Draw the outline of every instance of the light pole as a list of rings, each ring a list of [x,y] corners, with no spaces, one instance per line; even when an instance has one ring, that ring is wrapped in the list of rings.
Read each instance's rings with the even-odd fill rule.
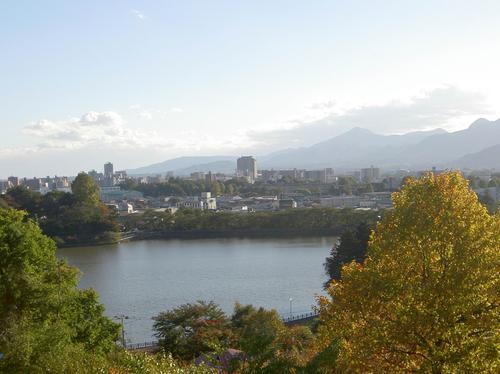
[[[289,299],[289,309],[290,317],[292,317],[292,305],[293,299],[291,296]]]
[[[115,319],[117,319],[121,321],[121,326],[122,344],[123,348],[126,348],[125,333],[124,323],[124,319],[128,319],[129,317],[123,314],[120,314],[113,317]]]

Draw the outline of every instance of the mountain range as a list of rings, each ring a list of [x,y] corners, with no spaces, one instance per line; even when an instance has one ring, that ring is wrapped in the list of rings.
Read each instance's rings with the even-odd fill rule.
[[[305,168],[309,169],[331,167],[338,170],[358,168],[374,165],[386,169],[425,169],[435,166],[443,168],[494,168],[500,170],[500,119],[493,121],[481,118],[472,123],[467,129],[451,132],[441,129],[413,132],[401,135],[381,135],[360,127],[356,127],[340,135],[308,147],[291,148],[256,157],[259,169],[278,168]],[[195,171],[206,171],[230,173],[234,172],[237,156],[200,156],[202,157],[181,157],[141,168],[128,170],[129,174],[151,174],[172,171],[177,175],[186,175]]]

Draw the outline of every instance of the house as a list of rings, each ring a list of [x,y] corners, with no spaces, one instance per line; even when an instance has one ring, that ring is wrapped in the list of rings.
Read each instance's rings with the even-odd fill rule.
[[[120,215],[125,215],[129,214],[134,213],[134,210],[133,205],[126,201],[120,201],[122,202],[118,203],[118,210]]]

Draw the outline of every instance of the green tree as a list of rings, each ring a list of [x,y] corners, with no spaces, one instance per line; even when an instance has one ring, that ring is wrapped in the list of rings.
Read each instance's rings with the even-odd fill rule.
[[[478,198],[481,203],[488,209],[489,213],[494,214],[497,210],[497,203],[493,197],[491,195],[487,189],[484,193],[479,195]]]
[[[120,187],[125,190],[135,190],[137,187],[137,180],[133,178],[126,178],[125,180],[120,183]]]
[[[57,259],[55,255],[56,247],[54,242],[43,234],[36,224],[25,217],[26,213],[10,209],[0,209],[0,350],[5,356],[0,362],[0,371],[5,370],[12,372],[44,372],[49,369],[58,372],[71,372],[70,366],[90,354],[101,357],[114,348],[114,342],[118,336],[119,326],[103,316],[103,308],[92,290],[77,290],[78,270]]]
[[[121,374],[172,374],[220,374],[220,370],[213,368],[209,368],[205,366],[199,366],[192,364],[183,364],[177,361],[169,354],[162,353],[154,355],[147,353],[141,353],[124,351],[114,356],[106,371],[102,370],[100,372],[105,372]]]
[[[187,303],[171,310],[164,312],[153,318],[155,334],[159,341],[160,346],[167,352],[171,353],[175,356],[187,360],[192,359],[197,357],[203,353],[211,352],[215,346],[228,347],[232,337],[229,320],[219,306],[212,302],[197,301],[195,304]]]
[[[430,173],[420,179],[407,181],[402,191],[394,196],[394,209],[378,226],[370,241],[366,260],[363,265],[351,263],[343,267],[341,280],[332,282],[328,290],[330,298],[320,298],[321,323],[320,336],[325,348],[338,338],[340,346],[337,372],[401,372],[414,371],[440,373],[449,372],[498,372],[500,368],[499,344],[500,340],[499,306],[500,284],[500,220],[498,216],[491,216],[479,202],[476,195],[457,171],[436,176]]]
[[[243,306],[237,303],[235,306],[234,313],[231,320],[233,325],[238,332],[239,342],[239,347],[248,354],[255,360],[269,359],[272,355],[274,350],[273,345],[283,324],[277,312],[273,310],[266,310],[262,308],[257,309],[251,305]]]
[[[5,196],[5,201],[12,207],[18,209],[23,209],[36,214],[40,212],[40,205],[42,198],[40,193],[30,190],[24,186],[17,186],[8,190]]]
[[[226,190],[227,194],[231,196],[235,194],[236,190],[236,188],[234,184],[230,183],[226,185]]]
[[[324,264],[325,270],[329,279],[325,284],[326,289],[332,279],[339,280],[341,276],[341,272],[342,266],[351,262],[354,261],[361,264],[365,258],[371,229],[365,222],[359,224],[355,230],[349,229],[343,232],[338,243],[332,249]]]
[[[219,196],[223,193],[225,189],[225,185],[222,183],[218,181],[215,181],[211,183],[210,189],[211,193],[215,196]]]
[[[286,327],[275,310],[266,310],[262,308],[256,308],[251,305],[243,305],[236,303],[232,317],[231,323],[237,337],[237,346],[249,356],[250,360],[242,365],[242,372],[277,373],[284,373],[293,372],[298,368],[306,365],[313,342],[313,336],[309,328],[305,326],[298,326]]]
[[[81,171],[70,186],[75,197],[78,202],[95,206],[99,205],[99,187],[92,177],[85,173]]]
[[[338,182],[339,189],[340,193],[347,195],[352,195],[353,189],[354,184],[355,186],[355,181],[350,177],[339,177]]]
[[[37,221],[45,234],[53,238],[59,244],[98,242],[113,242],[117,240],[117,232],[119,228],[117,222],[117,212],[98,201],[98,188],[93,180],[88,181],[89,176],[82,174],[77,177],[73,186],[76,195],[57,191],[52,191],[44,195],[27,189],[23,187],[16,187],[9,190],[5,196],[5,200],[12,208],[26,210],[31,218]],[[88,182],[91,188],[82,188]],[[89,194],[89,190],[95,191]]]

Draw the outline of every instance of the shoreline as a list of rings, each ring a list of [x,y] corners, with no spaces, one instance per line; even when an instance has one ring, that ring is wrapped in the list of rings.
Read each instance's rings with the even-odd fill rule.
[[[180,231],[158,232],[138,232],[116,241],[108,241],[71,243],[56,246],[60,248],[87,247],[96,247],[122,243],[122,242],[151,240],[185,240],[208,239],[235,238],[279,238],[302,237],[325,236],[338,236],[342,233],[337,230],[326,229],[310,230],[276,230],[270,229],[268,230],[192,230]]]

